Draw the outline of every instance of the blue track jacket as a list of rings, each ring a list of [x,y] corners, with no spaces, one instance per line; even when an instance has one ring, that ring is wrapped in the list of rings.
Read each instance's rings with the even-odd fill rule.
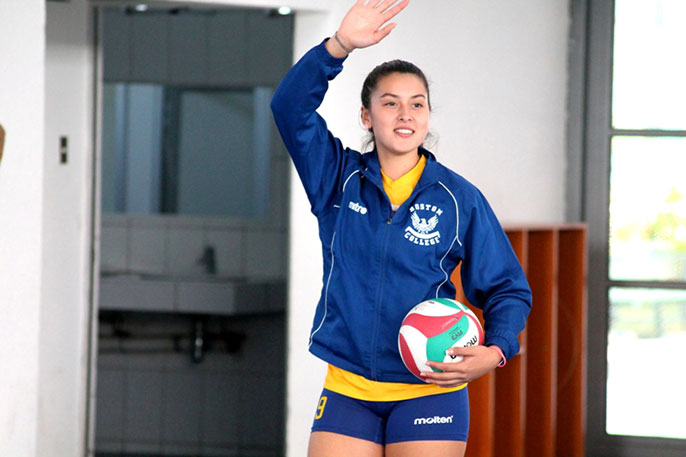
[[[329,132],[325,121],[317,112],[332,79],[341,71],[344,59],[332,58],[322,43],[306,53],[285,77],[274,94],[271,106],[276,123],[301,179],[318,222],[324,263],[322,292],[315,314],[310,340],[310,352],[327,362],[371,380],[387,382],[420,383],[403,365],[398,348],[398,333],[404,316],[415,305],[432,297],[455,298],[456,291],[448,276],[460,262],[464,292],[469,302],[484,310],[486,345],[496,344],[509,359],[519,351],[517,336],[523,330],[531,305],[531,293],[524,274],[505,234],[483,195],[469,182],[436,161],[433,153],[420,149],[427,158],[425,169],[412,194],[394,214],[383,186],[378,158],[375,151],[363,154],[342,146],[341,141]]]

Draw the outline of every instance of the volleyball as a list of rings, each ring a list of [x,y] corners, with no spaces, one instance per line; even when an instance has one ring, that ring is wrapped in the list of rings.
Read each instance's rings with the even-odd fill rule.
[[[426,371],[429,367],[424,364],[428,361],[448,363],[462,361],[462,356],[451,356],[446,354],[446,350],[452,347],[466,347],[484,344],[484,334],[483,329],[476,315],[466,306],[455,300],[443,298],[425,300],[411,309],[404,318],[399,332],[398,341],[399,351],[403,362],[410,372],[420,379],[420,371]],[[432,371],[441,371],[436,368]]]

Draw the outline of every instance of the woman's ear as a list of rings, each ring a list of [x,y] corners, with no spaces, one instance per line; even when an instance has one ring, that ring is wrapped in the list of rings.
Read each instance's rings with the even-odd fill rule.
[[[372,128],[372,124],[369,111],[363,106],[362,105],[361,110],[360,117],[362,125],[363,126],[365,130],[370,131]]]

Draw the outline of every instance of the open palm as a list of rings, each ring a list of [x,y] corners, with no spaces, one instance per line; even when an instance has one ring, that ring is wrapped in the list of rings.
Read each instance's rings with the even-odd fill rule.
[[[409,4],[409,0],[403,0],[399,2],[396,0],[358,0],[355,4],[344,17],[338,30],[339,37],[351,48],[364,48],[376,44],[388,35],[397,24],[388,22]]]

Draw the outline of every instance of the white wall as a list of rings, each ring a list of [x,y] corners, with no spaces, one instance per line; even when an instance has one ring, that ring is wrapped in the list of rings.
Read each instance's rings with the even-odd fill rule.
[[[57,455],[78,455],[78,435],[83,431],[84,364],[85,360],[87,256],[88,141],[89,52],[83,42],[87,27],[83,0],[48,7],[76,9],[73,15],[65,15],[65,29],[54,32],[66,38],[55,48],[65,60],[47,60],[48,73],[61,74],[59,79],[47,78],[47,91],[52,83],[75,95],[54,106],[49,100],[44,108],[53,127],[46,126],[46,149],[43,155],[44,83],[44,0],[2,0],[0,8],[0,121],[7,131],[6,154],[0,169],[0,346],[11,350],[0,351],[0,421],[3,431],[0,454],[16,457],[47,455],[51,445]],[[438,158],[480,186],[503,220],[511,223],[561,221],[564,213],[564,143],[568,2],[564,0],[462,0],[434,0],[426,3],[415,0],[399,19],[399,27],[385,43],[373,49],[353,53],[322,109],[332,128],[350,146],[358,146],[362,133],[357,126],[358,94],[363,77],[376,63],[398,57],[416,62],[433,80],[434,128],[440,135]],[[306,352],[306,340],[319,292],[321,273],[320,254],[315,223],[296,178],[291,203],[291,258],[289,335],[288,418],[288,456],[303,456],[315,403],[321,386],[323,365]],[[299,15],[296,25],[296,57],[334,30],[352,0],[302,0],[289,3],[306,10],[332,9],[332,15]],[[59,134],[70,135],[70,164],[56,167],[56,142]],[[204,3],[279,7],[280,1],[215,0]],[[67,404],[65,420],[57,424],[58,411]],[[45,349],[41,362],[39,409],[39,348]],[[47,332],[39,338],[39,321]],[[41,297],[50,299],[41,310]],[[43,224],[43,199],[47,203]],[[36,411],[41,411],[40,431]]]
[[[359,148],[363,133],[358,123],[359,93],[364,77],[376,64],[396,58],[412,61],[425,71],[431,81],[433,111],[431,127],[440,136],[435,151],[441,161],[477,185],[485,194],[503,223],[541,223],[562,221],[564,216],[567,43],[569,17],[567,0],[514,0],[506,2],[495,0],[445,0],[415,1],[397,19],[398,27],[381,45],[365,50],[356,50],[346,62],[344,71],[335,80],[320,111],[328,121],[330,129],[349,146]],[[288,339],[287,456],[305,456],[309,430],[324,374],[324,364],[308,354],[306,344],[321,286],[321,251],[315,221],[294,171],[292,177],[290,248],[290,278]],[[348,0],[330,1],[331,14],[301,14],[296,16],[295,59],[335,30],[352,2]]]
[[[358,123],[359,93],[364,77],[376,64],[396,58],[412,61],[425,71],[431,82],[433,109],[431,128],[440,137],[435,151],[441,161],[470,180],[482,190],[503,222],[560,222],[564,215],[565,121],[567,37],[569,16],[567,0],[516,0],[505,2],[494,0],[470,0],[466,1],[436,0],[425,2],[415,0],[397,19],[399,25],[386,42],[367,50],[356,50],[346,62],[344,71],[335,81],[322,108],[333,132],[352,147],[359,147],[362,133]],[[337,0],[332,7],[332,14],[337,20],[331,21],[325,33],[331,33],[350,4],[349,0]],[[300,53],[323,38],[322,33],[313,33],[295,44]]]
[[[195,6],[230,6],[260,8],[277,8],[285,4],[295,9],[310,11],[326,11],[329,7],[328,3],[321,0],[291,0],[287,1],[269,0],[153,0],[145,3],[162,5],[167,4],[177,4],[184,3]],[[141,3],[136,0],[92,0],[92,4],[103,5],[130,4]]]
[[[41,274],[41,245],[43,201],[43,149],[44,19],[44,0],[3,0],[0,4],[0,114],[0,121],[7,133],[4,156],[0,168],[0,349],[0,455],[16,457],[32,457],[36,456],[39,352],[39,329]]]
[[[89,340],[89,275],[91,236],[91,201],[93,145],[92,116],[92,68],[91,29],[87,0],[73,0],[67,3],[47,2],[46,18],[45,93],[45,134],[43,194],[44,201],[42,270],[43,276],[41,300],[40,367],[40,382],[38,410],[38,457],[83,456],[85,449],[87,384]],[[59,136],[68,136],[68,160],[66,164],[59,164]]]

